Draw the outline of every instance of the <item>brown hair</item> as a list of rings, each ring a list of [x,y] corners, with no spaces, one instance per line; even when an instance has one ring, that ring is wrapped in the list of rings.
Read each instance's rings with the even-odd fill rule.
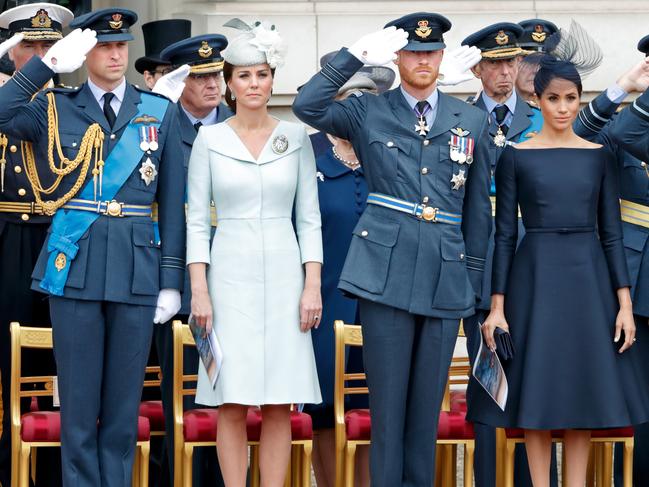
[[[226,89],[224,97],[226,103],[235,114],[236,112],[236,99],[234,99],[231,91],[227,84],[232,78],[234,68],[237,67],[227,62],[224,62],[223,70],[223,74],[224,80],[226,84]],[[275,68],[270,68],[272,78],[274,78],[275,72]]]

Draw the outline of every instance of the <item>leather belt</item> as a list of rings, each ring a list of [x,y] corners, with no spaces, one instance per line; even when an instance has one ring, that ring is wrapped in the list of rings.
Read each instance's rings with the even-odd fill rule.
[[[0,202],[0,213],[16,213],[29,214],[44,215],[41,205],[34,202]]]
[[[217,219],[216,210],[215,206],[212,203],[210,206],[211,224],[212,228],[217,226]],[[158,220],[158,207],[157,203],[154,203],[153,208],[153,214],[152,219],[157,222]],[[185,214],[187,215],[188,206],[189,205],[185,204]]]
[[[621,219],[626,222],[644,227],[649,229],[649,206],[643,205],[626,200],[620,200]]]
[[[436,208],[406,201],[388,195],[377,193],[370,193],[367,199],[367,203],[388,208],[408,214],[412,215],[427,222],[452,224],[457,225],[461,224],[462,219],[462,215],[446,212]]]
[[[152,217],[152,209],[151,205],[134,205],[122,203],[115,200],[109,201],[96,201],[80,199],[72,199],[62,207],[65,209],[69,209],[93,212],[112,217],[131,217],[133,216]]]

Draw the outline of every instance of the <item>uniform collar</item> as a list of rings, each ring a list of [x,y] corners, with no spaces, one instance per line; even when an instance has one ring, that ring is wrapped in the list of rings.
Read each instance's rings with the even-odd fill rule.
[[[429,104],[431,108],[430,112],[435,114],[439,98],[439,93],[437,87],[426,100]],[[406,91],[401,85],[400,90],[406,101],[412,110],[414,110],[417,103],[422,100],[417,99],[408,93]]]
[[[482,90],[481,96],[485,105],[487,111],[490,115],[496,107],[503,104],[497,102],[490,97]],[[515,114],[517,99],[516,90],[513,90],[511,95],[504,103],[508,108],[511,115]]]
[[[101,105],[103,104],[102,98],[107,91],[101,88],[94,83],[89,77],[87,81],[88,86],[97,102]],[[122,81],[112,92],[115,96],[120,104],[123,102],[126,89],[126,79],[123,77]]]
[[[209,125],[213,125],[217,123],[218,115],[218,107],[216,107],[205,117],[200,119],[191,114],[187,109],[185,109],[183,105],[179,102],[181,108],[187,117],[193,125],[200,121],[203,125],[207,126]]]

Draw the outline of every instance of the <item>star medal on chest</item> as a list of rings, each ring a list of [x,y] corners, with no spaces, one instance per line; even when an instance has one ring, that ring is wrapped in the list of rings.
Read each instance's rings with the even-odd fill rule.
[[[431,108],[430,104],[427,102],[420,102],[414,107],[414,111],[418,118],[418,122],[415,125],[415,131],[421,136],[425,137],[428,133],[431,130],[426,121],[426,115],[430,112]]]
[[[287,137],[282,134],[277,136],[272,140],[271,147],[274,153],[278,154],[282,154],[286,152],[289,146],[289,142]]]
[[[493,140],[496,146],[500,147],[504,147],[506,143],[506,137],[502,130],[501,126],[499,126],[497,132],[494,137]]]
[[[157,169],[149,157],[141,164],[139,171],[142,179],[148,187],[153,181],[154,181],[158,173]]]
[[[453,175],[451,179],[451,183],[453,184],[452,189],[457,191],[458,190],[465,185],[466,181],[465,172],[465,170],[460,169],[457,174],[453,174]]]
[[[158,141],[158,131],[156,126],[150,124],[158,124],[161,122],[156,118],[145,114],[136,118],[133,122],[140,125],[138,129],[140,142],[139,147],[144,152],[157,150],[159,146]]]

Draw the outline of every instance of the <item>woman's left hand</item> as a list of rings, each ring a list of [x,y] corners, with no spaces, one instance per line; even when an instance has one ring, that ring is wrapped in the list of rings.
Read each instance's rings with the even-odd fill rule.
[[[305,286],[300,301],[300,331],[305,332],[313,327],[318,328],[322,315],[322,302],[320,288],[315,286]]]
[[[616,322],[614,343],[616,343],[620,340],[622,331],[624,331],[624,342],[622,346],[619,350],[619,353],[622,353],[630,348],[634,344],[635,340],[636,328],[633,313],[631,307],[621,307],[617,315]]]

